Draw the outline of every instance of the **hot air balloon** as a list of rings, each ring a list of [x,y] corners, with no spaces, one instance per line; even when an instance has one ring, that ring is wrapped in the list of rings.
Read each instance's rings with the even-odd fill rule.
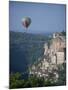
[[[22,20],[22,24],[26,29],[30,26],[31,22],[31,21],[30,17],[24,17]]]

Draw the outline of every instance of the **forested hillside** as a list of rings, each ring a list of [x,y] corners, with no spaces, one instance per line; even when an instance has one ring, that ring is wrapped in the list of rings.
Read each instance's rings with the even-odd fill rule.
[[[44,52],[43,47],[44,43],[50,39],[47,35],[33,34],[26,33],[16,32],[12,32],[11,30],[10,35],[10,73],[13,72],[23,72],[27,71],[29,66],[35,62],[33,61],[37,61],[39,57],[41,57],[43,54],[43,50]]]

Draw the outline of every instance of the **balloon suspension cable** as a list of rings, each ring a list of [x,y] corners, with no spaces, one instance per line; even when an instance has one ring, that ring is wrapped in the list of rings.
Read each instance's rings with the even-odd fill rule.
[[[25,28],[25,33],[29,33],[27,32],[28,30],[28,28]]]

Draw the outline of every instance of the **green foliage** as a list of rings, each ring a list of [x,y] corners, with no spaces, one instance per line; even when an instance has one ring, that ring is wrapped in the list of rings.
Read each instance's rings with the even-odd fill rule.
[[[66,85],[66,63],[62,63],[64,64],[58,66],[59,70],[58,68],[59,78],[57,82],[57,85]]]
[[[63,30],[62,33],[65,37],[66,35],[66,31]]]
[[[21,86],[21,83],[22,85],[24,81],[19,79],[21,78],[21,74],[17,72],[18,73],[12,74],[10,76],[10,88],[17,88]],[[20,80],[20,81],[19,82],[19,80]]]
[[[30,76],[26,79],[21,78],[22,76],[23,75],[19,73],[11,74],[10,77],[10,88],[23,88],[34,87],[38,87],[51,86],[65,85],[66,85],[66,64],[65,63],[62,65],[58,65],[58,71],[57,71],[59,75],[59,77],[57,81],[55,82],[52,77],[54,76],[51,76],[51,73],[49,77],[45,79],[46,78],[40,77],[38,77],[34,75],[32,76]]]
[[[35,76],[31,76],[27,79],[26,80],[22,79],[21,80],[17,73],[16,74],[10,75],[10,86],[11,90],[13,88],[25,88],[34,87],[38,87],[51,86],[55,84],[56,83],[51,83],[51,82],[48,78],[47,82],[43,77],[40,78]]]

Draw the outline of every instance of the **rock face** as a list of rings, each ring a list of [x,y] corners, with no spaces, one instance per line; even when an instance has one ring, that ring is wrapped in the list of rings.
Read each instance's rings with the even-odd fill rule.
[[[57,70],[58,72],[58,65],[63,65],[61,64],[65,63],[65,56],[66,58],[65,51],[66,53],[65,49],[66,51],[66,45],[65,36],[62,35],[62,33],[55,33],[54,32],[53,37],[50,41],[49,43],[45,43],[43,49],[44,47],[44,54],[40,61],[36,64],[32,65],[32,66],[29,71],[30,73],[30,75],[35,75],[39,77],[43,77],[46,78],[50,75],[52,74],[53,77],[56,81],[59,77]]]

